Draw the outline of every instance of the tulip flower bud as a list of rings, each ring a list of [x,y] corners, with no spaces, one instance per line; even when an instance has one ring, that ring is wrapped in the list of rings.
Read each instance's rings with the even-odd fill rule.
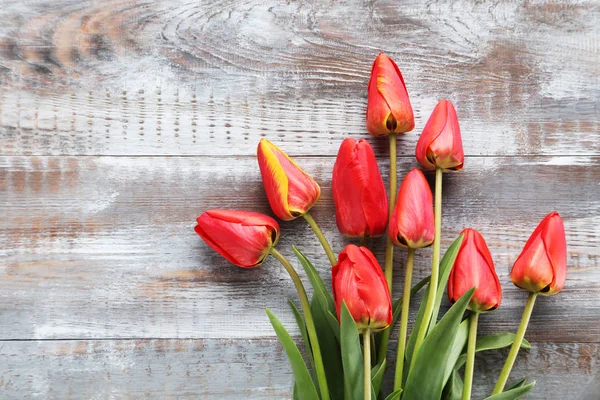
[[[426,247],[431,245],[434,240],[434,221],[433,198],[429,184],[424,175],[420,170],[413,168],[405,177],[402,183],[399,191],[396,205],[391,218],[388,234],[395,244],[413,249]]]
[[[543,295],[553,295],[561,291],[565,283],[566,277],[566,241],[563,220],[557,212],[552,212],[542,220],[526,243],[524,248],[514,264],[509,277],[515,285],[530,292],[538,292]]]
[[[197,218],[196,233],[212,248],[232,263],[242,268],[250,268],[259,266],[264,260],[278,240],[280,231],[278,223],[273,218],[257,213],[244,211],[224,210],[210,210],[205,212]]]
[[[483,312],[493,310],[499,307],[502,297],[502,289],[497,275],[495,271],[494,264],[485,241],[481,234],[475,230],[469,228],[462,230],[463,239],[456,258],[450,273],[448,284],[448,292],[449,298],[452,303],[456,302],[463,294],[475,286],[475,290],[468,307],[471,311]]]
[[[463,168],[464,160],[464,154],[458,118],[453,104],[447,100],[440,100],[428,120],[418,141],[416,149],[416,157],[421,166],[426,170],[433,170],[437,168],[441,168],[445,170],[459,170]]]
[[[347,307],[356,323],[360,333],[366,329],[376,331],[384,329],[392,323],[392,308],[391,297],[385,277],[379,264],[370,250],[365,247],[360,247],[350,244],[339,254],[338,262],[332,269],[332,282],[335,304],[338,316],[340,319],[341,306],[344,301]]]
[[[320,196],[320,188],[318,184],[280,149],[269,141],[263,138],[259,143],[257,151],[258,161],[265,189],[270,206],[277,217],[285,221],[292,220],[306,213],[316,203]]]
[[[380,236],[385,232],[388,220],[388,205],[385,185],[380,173],[374,153],[368,141],[346,138],[341,144],[333,170],[332,187],[334,201],[336,209],[336,220],[339,231],[344,235],[350,237],[373,237]]]
[[[403,77],[399,69],[393,60],[381,52],[375,60],[372,68],[371,75],[368,87],[368,100],[366,120],[367,120],[367,129],[370,134],[374,136],[382,136],[387,135],[393,132],[398,133],[404,133],[414,129],[414,118],[412,109]]]

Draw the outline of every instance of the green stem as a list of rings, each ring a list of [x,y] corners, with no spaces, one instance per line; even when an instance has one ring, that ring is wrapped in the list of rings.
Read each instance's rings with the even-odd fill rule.
[[[300,299],[301,304],[304,314],[308,333],[315,363],[314,367],[316,372],[322,399],[326,400],[330,399],[322,356],[313,318],[311,313],[310,304],[304,287],[297,273],[287,258],[274,248],[273,247],[270,251],[273,256],[278,259],[293,280],[295,286]]]
[[[394,211],[397,195],[397,183],[396,134],[392,132],[389,136],[390,167],[389,182],[388,221],[390,220]],[[387,236],[386,241],[385,264],[384,271],[389,290],[391,296],[392,290],[394,244],[388,234]],[[378,362],[381,362],[387,356],[387,350],[391,328],[387,327],[381,334],[381,339],[379,348],[377,353],[378,357]]]
[[[430,323],[435,324],[435,321],[431,321],[437,291],[439,270],[440,244],[441,236],[442,198],[442,182],[443,170],[440,168],[436,168],[435,189],[435,234],[433,246],[432,265],[431,277],[430,279],[428,297],[424,314],[421,324],[418,331],[418,335],[416,340],[411,363],[417,358],[418,351],[424,339],[429,327]]]
[[[364,400],[371,400],[371,363],[370,346],[371,342],[370,338],[371,332],[369,329],[365,329],[363,336],[363,344],[364,352],[363,356],[364,366]]]
[[[303,216],[310,226],[319,240],[326,253],[332,267],[337,264],[337,260],[335,255],[331,247],[320,228],[316,222],[311,215],[307,211]]]
[[[389,192],[388,213],[389,220],[391,220],[392,214],[394,211],[397,195],[397,179],[396,140],[396,134],[392,132],[389,136],[390,156]],[[385,276],[391,295],[392,289],[393,263],[393,256],[394,246],[391,238],[387,235],[385,259]]]
[[[395,374],[394,387],[394,392],[402,388],[402,383],[404,363],[407,332],[409,311],[409,307],[411,292],[413,266],[415,249],[409,248],[406,269],[401,315],[400,328],[398,343]]]
[[[476,349],[477,329],[479,314],[479,312],[471,312],[469,319],[469,331],[467,353],[467,357],[464,378],[464,385],[462,397],[462,400],[470,400],[471,396],[472,384],[473,379],[475,355]]]
[[[494,395],[502,392],[505,386],[515,361],[520,348],[529,322],[535,302],[538,293],[530,293],[523,313],[520,325],[509,353],[499,377],[492,394]]]
[[[363,236],[360,239],[360,246],[365,247],[367,246],[367,237]]]

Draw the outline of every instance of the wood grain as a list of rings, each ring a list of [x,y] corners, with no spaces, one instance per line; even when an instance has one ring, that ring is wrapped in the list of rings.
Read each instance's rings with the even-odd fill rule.
[[[386,51],[398,61],[406,80],[416,114],[416,133],[408,134],[400,153],[411,156],[419,133],[438,99],[447,97],[457,104],[467,155],[600,155],[599,126],[600,74],[600,14],[596,0],[575,4],[547,2],[480,2],[464,0],[450,4],[412,0],[399,5],[392,1],[283,2],[271,1],[135,1],[113,0],[100,2],[67,0],[59,2],[40,1],[23,8],[18,1],[5,1],[0,14],[0,123],[4,154],[53,155],[252,155],[258,140],[265,135],[282,139],[293,155],[335,154],[339,143],[345,136],[365,135],[366,87],[372,61],[379,51]]]
[[[90,340],[23,342],[4,342],[0,348],[0,356],[4,360],[0,372],[0,387],[3,399],[23,399],[23,393],[31,393],[32,397],[59,399],[85,398],[90,399],[145,399],[149,398],[176,399],[284,399],[290,398],[292,377],[288,362],[275,339],[262,339],[233,341],[225,339],[168,340],[148,339],[144,340]],[[509,383],[526,376],[537,381],[537,385],[526,399],[563,399],[596,400],[600,384],[600,345],[569,343],[533,343],[534,347],[528,351],[523,351],[515,366]],[[477,373],[473,390],[473,398],[482,399],[487,395],[500,371],[506,352],[491,351],[476,360]]]
[[[519,356],[513,379],[528,376],[539,384],[527,398],[597,400],[600,386],[600,96],[600,1],[551,1],[357,1],[158,0],[3,1],[0,10],[0,382],[0,398],[128,398],[289,399],[292,373],[263,310],[269,306],[296,335],[285,298],[296,298],[292,283],[274,259],[256,270],[235,269],[201,242],[193,231],[195,217],[208,208],[239,208],[269,213],[254,155],[258,139],[268,137],[297,159],[322,185],[323,195],[313,212],[337,252],[347,243],[336,231],[330,185],[332,165],[342,138],[365,137],[366,87],[373,58],[382,50],[397,60],[406,80],[416,118],[416,130],[399,138],[400,176],[414,166],[414,144],[438,98],[448,98],[457,105],[467,159],[464,172],[444,176],[444,249],[464,226],[480,229],[489,244],[505,292],[502,308],[481,318],[481,333],[515,331],[526,296],[509,282],[508,271],[530,233],[548,211],[559,210],[566,223],[569,272],[564,292],[538,301],[527,335],[535,347]],[[321,249],[303,220],[283,223],[280,250],[291,256],[290,244],[299,244],[329,283],[329,269]],[[478,359],[474,398],[484,398],[498,373],[506,353],[495,352]],[[428,275],[430,250],[417,252],[415,279]],[[395,294],[401,291],[405,252],[396,251]],[[369,137],[386,172],[387,141]],[[384,241],[377,239],[369,244],[383,261]]]
[[[203,338],[275,336],[263,310],[270,306],[290,326],[294,320],[284,299],[296,297],[292,283],[274,259],[255,270],[242,270],[231,265],[206,246],[194,232],[195,218],[207,208],[244,209],[270,213],[254,157],[219,158],[173,157],[4,157],[0,159],[0,178],[7,190],[4,196],[9,210],[0,234],[0,246],[6,254],[6,265],[0,276],[1,304],[4,324],[0,325],[0,339],[152,337]],[[482,330],[510,331],[516,329],[526,295],[510,283],[507,272],[530,234],[546,213],[557,209],[566,221],[569,274],[564,293],[539,301],[530,330],[533,339],[544,341],[576,341],[600,343],[599,307],[600,287],[599,260],[600,173],[598,157],[508,157],[468,158],[464,171],[445,175],[443,249],[466,226],[479,229],[488,241],[506,293],[501,309],[482,320]],[[302,157],[295,159],[323,185],[323,195],[313,212],[337,252],[346,242],[336,230],[330,186],[333,157]],[[305,222],[282,223],[282,239],[278,248],[291,256],[290,245],[298,244],[317,265],[328,282],[329,270],[321,248]],[[430,267],[430,249],[417,252],[415,280],[425,276]],[[371,243],[377,256],[383,261],[383,238]],[[415,164],[412,160],[400,159],[401,175]],[[400,272],[405,252],[398,250],[397,268]],[[395,279],[396,293],[401,292],[402,278]]]

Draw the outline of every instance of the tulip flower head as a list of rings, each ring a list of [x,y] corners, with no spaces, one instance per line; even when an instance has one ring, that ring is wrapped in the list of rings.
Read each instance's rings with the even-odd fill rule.
[[[387,135],[393,132],[398,133],[404,133],[414,129],[414,118],[412,108],[402,74],[394,61],[381,52],[374,61],[368,86],[367,125],[367,129],[370,134],[376,136],[382,136]]]
[[[464,160],[464,154],[461,135],[456,111],[452,103],[447,100],[440,100],[433,111],[423,130],[416,147],[416,157],[421,166],[426,170],[433,170],[440,167],[444,170],[459,170],[463,168]]]
[[[449,298],[452,303],[456,302],[463,294],[475,286],[475,290],[469,304],[468,309],[478,312],[483,312],[493,310],[499,307],[502,297],[502,289],[497,275],[495,271],[494,264],[489,250],[484,239],[480,233],[475,230],[469,228],[462,230],[463,239],[453,266],[450,273],[448,284],[448,292]]]
[[[242,268],[252,268],[260,265],[278,241],[280,232],[278,223],[272,218],[255,212],[227,210],[210,210],[205,212],[197,218],[196,233],[212,248],[232,263]]]
[[[424,175],[420,170],[413,168],[405,177],[401,185],[398,195],[396,206],[392,215],[388,232],[394,243],[400,246],[414,249],[430,246],[434,240],[434,221],[433,198],[429,184]]]
[[[521,253],[515,262],[510,274],[511,279],[515,285],[530,292],[538,292],[543,295],[553,295],[561,291],[565,283],[566,277],[566,241],[563,220],[557,212],[552,212],[542,220],[526,243]]]
[[[388,220],[388,205],[385,185],[380,173],[374,153],[368,141],[346,138],[341,144],[333,170],[332,187],[333,195],[336,211],[336,220],[339,231],[344,235],[350,237],[375,237],[380,236],[385,232]]]
[[[346,303],[347,308],[355,321],[360,333],[366,329],[376,331],[384,329],[392,323],[392,308],[391,297],[385,277],[379,264],[370,250],[365,247],[359,247],[350,243],[339,255],[338,262],[332,269],[332,282],[335,304],[338,316],[340,318],[342,301]]]
[[[292,220],[306,213],[318,200],[320,196],[320,188],[313,178],[304,171],[279,148],[264,138],[259,143],[257,151],[258,161],[265,189],[270,206],[277,217],[283,220]]]

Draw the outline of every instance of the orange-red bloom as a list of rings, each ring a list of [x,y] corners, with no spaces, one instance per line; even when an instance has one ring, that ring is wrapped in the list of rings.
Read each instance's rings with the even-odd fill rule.
[[[345,236],[354,237],[372,237],[381,236],[385,231],[388,220],[388,205],[385,185],[381,176],[374,153],[368,141],[346,138],[341,144],[333,170],[332,187],[334,201],[336,209],[336,220],[339,231]]]
[[[391,297],[385,277],[380,266],[371,251],[366,248],[350,244],[339,254],[338,262],[332,269],[332,282],[334,298],[338,317],[340,316],[342,302],[345,302],[360,332],[366,329],[377,331],[385,328],[392,323],[392,308]]]
[[[244,211],[224,210],[210,210],[205,212],[197,218],[196,232],[212,248],[232,263],[243,268],[250,268],[259,266],[264,260],[278,240],[280,231],[278,223],[272,218],[258,213]]]
[[[511,279],[515,285],[530,292],[538,292],[544,295],[553,295],[562,290],[566,279],[566,241],[563,220],[557,212],[552,212],[543,219],[526,243],[523,250],[515,262],[510,274]]]
[[[375,60],[372,68],[370,81],[368,87],[368,100],[366,120],[367,120],[367,129],[370,134],[376,136],[382,136],[387,135],[393,132],[398,133],[404,133],[414,129],[414,118],[412,109],[403,77],[399,69],[393,60],[381,52]]]
[[[433,170],[437,168],[441,168],[445,170],[458,170],[462,169],[464,162],[464,154],[458,118],[453,104],[447,100],[440,100],[430,116],[418,141],[416,149],[416,157],[418,161],[425,170]]]
[[[456,302],[462,295],[473,287],[476,287],[468,307],[470,310],[481,312],[493,310],[499,307],[502,297],[502,289],[497,275],[495,271],[494,264],[485,241],[481,234],[475,230],[469,228],[462,230],[463,239],[455,261],[449,276],[448,287],[448,292],[449,298],[452,303]]]
[[[399,191],[396,205],[391,218],[388,234],[395,244],[401,246],[415,249],[430,246],[434,240],[434,221],[433,198],[430,187],[424,175],[420,170],[413,168],[405,177],[402,183]]]
[[[320,186],[292,160],[274,144],[263,138],[259,143],[257,151],[258,161],[267,197],[271,207],[276,216],[283,220],[291,220],[303,215],[316,203],[320,196]]]

